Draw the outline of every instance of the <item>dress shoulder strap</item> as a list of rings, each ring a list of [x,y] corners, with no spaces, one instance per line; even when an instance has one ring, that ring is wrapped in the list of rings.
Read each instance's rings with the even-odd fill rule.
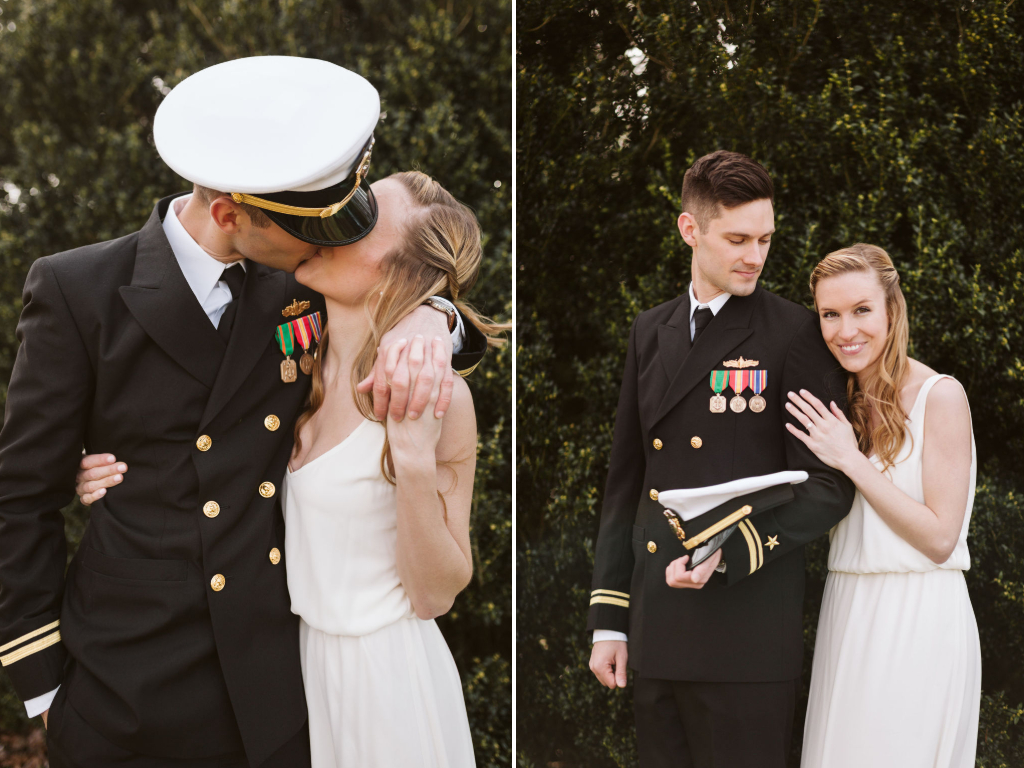
[[[915,402],[908,416],[909,427],[915,434],[920,434],[923,428],[923,416],[925,412],[928,395],[932,387],[942,379],[947,378],[957,383],[962,389],[962,386],[954,377],[947,374],[935,374],[927,379],[921,386],[916,398]]]

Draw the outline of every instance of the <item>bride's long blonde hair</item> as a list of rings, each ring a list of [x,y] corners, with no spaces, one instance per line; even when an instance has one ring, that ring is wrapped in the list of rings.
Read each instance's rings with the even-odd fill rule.
[[[403,238],[381,261],[381,278],[368,293],[364,305],[370,325],[353,367],[351,386],[356,406],[365,418],[376,421],[370,394],[359,394],[355,385],[370,373],[376,361],[377,349],[384,334],[433,294],[450,299],[467,319],[486,336],[489,346],[501,346],[506,342],[499,334],[511,328],[510,324],[498,324],[480,315],[462,298],[477,280],[482,258],[481,233],[475,215],[432,178],[420,172],[410,171],[389,176],[405,187],[415,204],[413,215],[405,222]],[[325,395],[322,366],[329,344],[329,333],[325,326],[311,373],[312,383],[307,409],[298,417],[295,428],[296,451],[301,449],[300,430],[323,405]],[[382,473],[393,484],[394,477],[388,466],[389,443],[386,437],[381,459]]]
[[[900,390],[909,375],[909,362],[907,354],[909,331],[906,304],[900,285],[899,275],[886,251],[875,245],[859,243],[828,254],[814,269],[810,277],[810,287],[817,308],[816,286],[823,279],[853,272],[870,272],[877,276],[885,294],[885,305],[888,321],[888,330],[878,368],[878,373],[867,389],[861,389],[856,375],[849,373],[847,390],[851,419],[861,452],[867,455],[873,450],[883,463],[883,471],[894,465],[903,447],[907,434],[905,423],[907,416],[900,399]],[[872,410],[879,415],[878,425],[872,430],[869,423]]]

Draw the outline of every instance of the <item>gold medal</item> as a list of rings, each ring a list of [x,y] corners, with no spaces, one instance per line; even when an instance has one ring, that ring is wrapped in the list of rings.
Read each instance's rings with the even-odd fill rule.
[[[732,370],[728,372],[728,381],[735,394],[730,403],[731,410],[735,413],[740,413],[746,410],[747,404],[746,400],[742,397],[742,393],[746,388],[749,382],[749,371],[743,370]]]
[[[294,383],[297,379],[297,369],[295,361],[294,361],[289,357],[281,363],[281,378],[284,383]]]
[[[313,368],[314,358],[308,352],[304,352],[299,362],[299,366],[302,372],[307,375],[311,374]]]
[[[749,405],[752,412],[756,413],[760,413],[764,411],[767,404],[765,399],[761,396],[761,392],[767,387],[767,370],[755,370],[750,372],[750,387],[755,394],[749,401]]]
[[[727,380],[728,371],[711,371],[710,384],[715,394],[710,400],[710,411],[713,413],[724,413],[726,410],[726,398],[720,393],[724,390]]]

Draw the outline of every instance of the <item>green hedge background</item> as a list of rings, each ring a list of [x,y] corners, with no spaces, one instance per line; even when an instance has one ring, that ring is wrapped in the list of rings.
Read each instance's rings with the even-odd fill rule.
[[[8,379],[17,346],[14,334],[26,272],[36,257],[134,232],[147,220],[156,199],[190,186],[162,164],[152,144],[152,117],[165,92],[193,72],[229,58],[272,54],[317,57],[338,63],[365,75],[380,91],[384,116],[375,135],[374,178],[411,167],[431,174],[478,213],[484,234],[485,263],[471,300],[483,311],[505,321],[511,319],[512,159],[512,9],[511,0],[249,0],[1,0],[0,5],[0,279],[0,382]],[[480,449],[473,513],[474,579],[441,624],[462,674],[479,766],[511,766],[512,555],[511,550],[511,349],[492,353],[470,378],[479,421]],[[5,676],[0,674],[0,733],[18,732],[31,727]],[[65,510],[69,539],[76,544],[89,514],[77,506]],[[210,125],[211,139],[228,142],[236,125]]]
[[[587,667],[591,646],[584,628],[595,541],[629,322],[639,312],[681,294],[688,284],[690,253],[675,229],[683,171],[698,157],[719,147],[746,152],[767,166],[776,183],[776,233],[761,285],[809,306],[808,275],[817,260],[838,247],[864,240],[887,248],[900,270],[910,310],[913,356],[964,383],[972,405],[980,468],[970,539],[973,566],[966,576],[981,632],[984,672],[978,766],[1024,766],[1024,286],[1024,8],[1012,1],[824,0],[519,0],[517,7],[517,489],[517,608],[518,726],[517,761],[520,766],[635,766],[631,689],[613,692],[599,686]],[[828,546],[824,539],[809,547],[804,686],[806,691]],[[798,760],[806,693],[797,713],[793,766]]]

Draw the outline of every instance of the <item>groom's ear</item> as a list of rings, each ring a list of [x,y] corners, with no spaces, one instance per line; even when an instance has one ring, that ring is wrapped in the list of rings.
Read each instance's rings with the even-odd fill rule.
[[[221,231],[229,235],[234,235],[239,233],[241,226],[247,215],[240,206],[227,196],[216,197],[210,204],[209,211],[211,217]]]
[[[696,220],[692,213],[684,211],[679,216],[677,222],[679,231],[684,241],[693,248],[696,244],[696,232],[699,228]]]

